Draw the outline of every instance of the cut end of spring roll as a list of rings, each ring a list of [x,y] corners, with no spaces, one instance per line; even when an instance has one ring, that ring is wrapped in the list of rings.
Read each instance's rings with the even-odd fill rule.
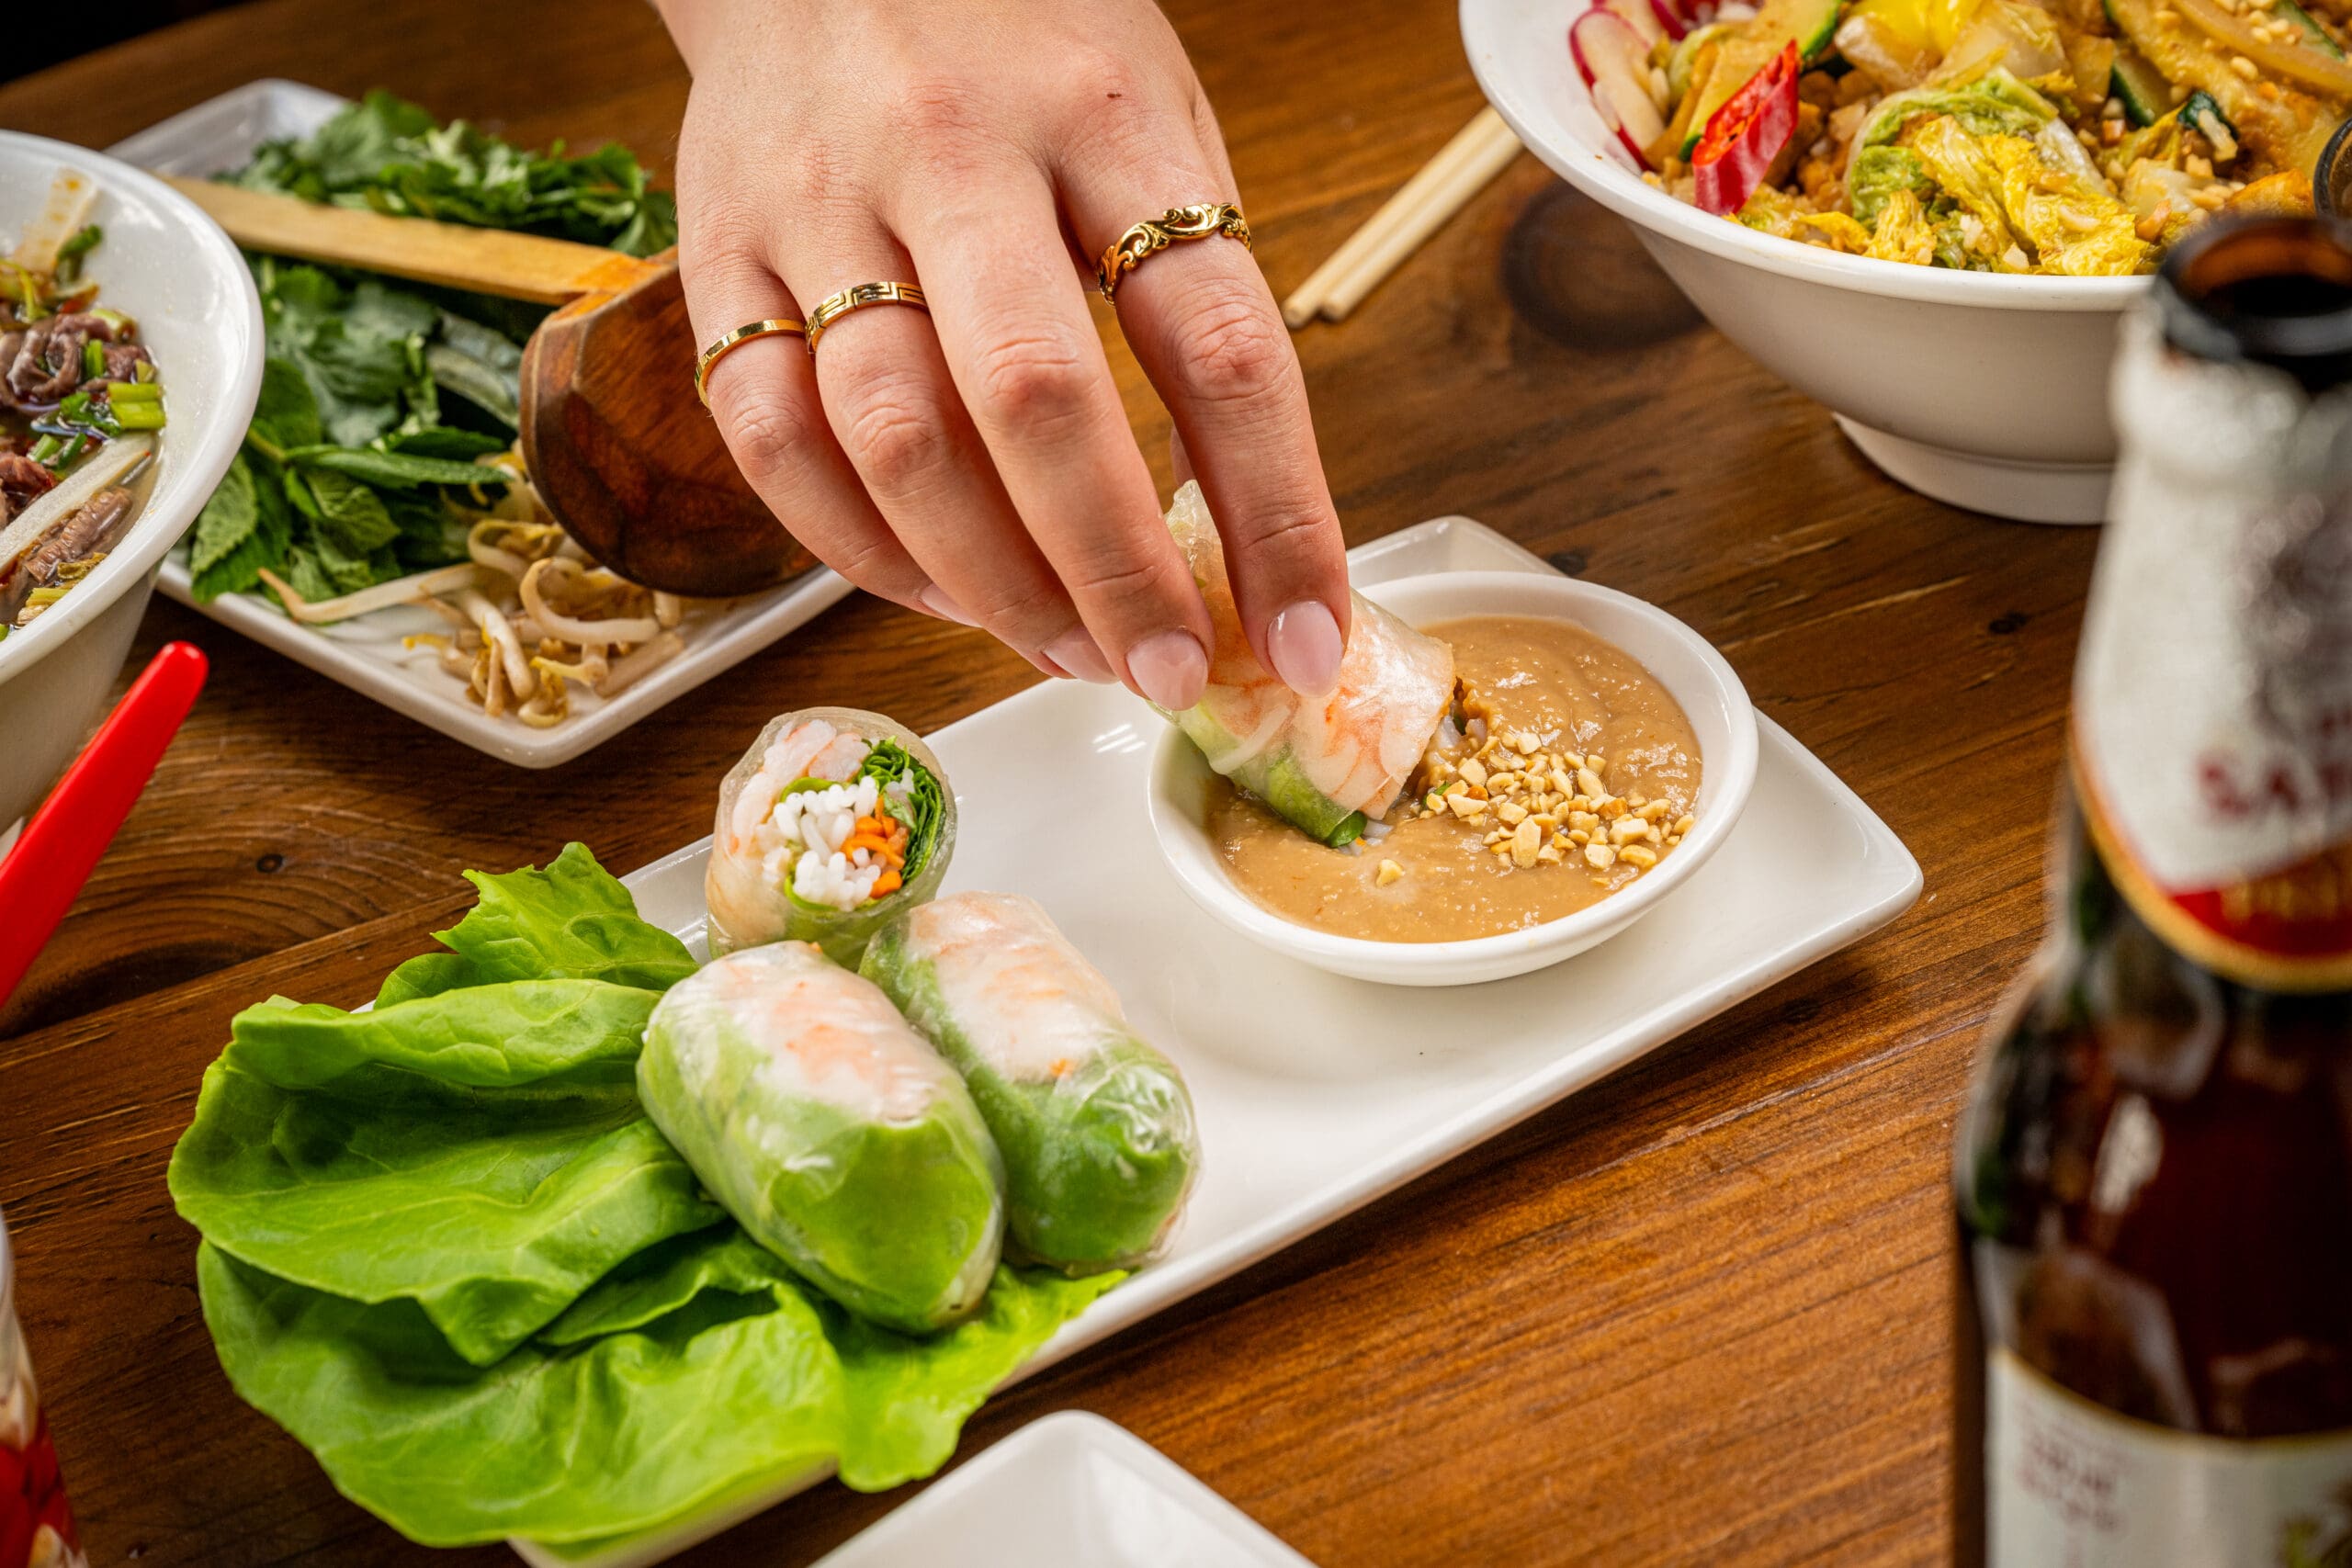
[[[1134,1032],[1108,980],[1071,945],[1037,904],[1019,895],[958,893],[907,912],[875,937],[862,968],[963,1076],[1006,1161],[1009,1235],[1018,1256],[1076,1274],[1137,1265],[1157,1253],[1171,1235],[1196,1176],[1200,1149],[1191,1097],[1176,1066]]]
[[[706,886],[711,950],[716,956],[773,941],[813,942],[838,963],[854,967],[873,931],[899,911],[932,897],[946,872],[956,840],[956,803],[936,759],[921,739],[883,716],[848,708],[812,708],[774,718],[721,784]]]
[[[638,1066],[639,1094],[648,1112],[715,1197],[753,1237],[811,1284],[854,1314],[901,1332],[926,1333],[962,1319],[980,1304],[1000,1257],[1004,1222],[1002,1161],[964,1082],[871,983],[829,961],[815,946],[797,942],[763,945],[718,959],[671,988],[653,1011]]]
[[[1180,489],[1166,520],[1210,612],[1214,639],[1206,690],[1196,706],[1170,716],[1200,749],[1210,765],[1315,839],[1335,845],[1350,843],[1394,804],[1453,702],[1455,685],[1454,658],[1447,643],[1417,631],[1357,593],[1351,595],[1351,624],[1336,686],[1325,697],[1302,697],[1259,663],[1243,631],[1229,584],[1219,536],[1196,482]]]

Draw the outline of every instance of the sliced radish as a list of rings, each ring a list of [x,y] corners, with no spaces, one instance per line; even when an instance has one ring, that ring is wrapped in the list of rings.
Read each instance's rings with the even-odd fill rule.
[[[1667,39],[1678,40],[1684,37],[1693,23],[1669,0],[1648,0],[1649,7]]]
[[[1654,6],[1654,0],[1606,0],[1607,8],[1625,21],[1642,39],[1646,49],[1653,49],[1668,36]]]
[[[1645,148],[1663,136],[1666,125],[1652,96],[1647,45],[1638,31],[1613,10],[1595,9],[1581,15],[1569,30],[1568,39],[1577,70],[1590,90],[1595,109],[1632,155],[1637,167],[1650,167]]]

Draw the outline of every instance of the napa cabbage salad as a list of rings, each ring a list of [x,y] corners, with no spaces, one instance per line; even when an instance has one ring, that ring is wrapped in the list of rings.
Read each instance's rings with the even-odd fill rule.
[[[1570,28],[1571,50],[1599,112],[1653,186],[1708,211],[1791,241],[1876,259],[1982,272],[2089,276],[2148,273],[2188,230],[2222,211],[2310,212],[2316,160],[2352,100],[2352,63],[2344,56],[2352,0],[1601,0]]]

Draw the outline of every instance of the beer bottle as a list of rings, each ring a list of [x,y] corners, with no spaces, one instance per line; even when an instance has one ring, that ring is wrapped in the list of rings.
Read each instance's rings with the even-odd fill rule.
[[[1954,1171],[1959,1237],[1954,1519],[1957,1561],[2002,1568],[2318,1568],[2352,1564],[2352,228],[2309,219],[2207,224],[2174,251],[2143,309],[2126,321],[2111,393],[2123,446],[2076,663],[2066,802],[2053,855],[2052,910],[2043,952],[1997,1021],[1957,1135]]]

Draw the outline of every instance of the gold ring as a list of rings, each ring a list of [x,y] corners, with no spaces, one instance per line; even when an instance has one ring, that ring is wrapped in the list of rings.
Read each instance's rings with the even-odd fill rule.
[[[1252,233],[1238,206],[1231,203],[1200,203],[1169,209],[1157,220],[1146,220],[1130,227],[1102,253],[1097,267],[1098,288],[1106,300],[1114,302],[1114,291],[1121,278],[1148,257],[1176,242],[1223,236],[1239,241],[1247,250],[1252,248]]]
[[[824,332],[840,317],[872,305],[888,303],[910,306],[928,312],[924,291],[917,285],[894,282],[873,282],[848,288],[825,299],[810,311],[807,321],[806,343],[812,356]]]
[[[778,333],[807,336],[803,322],[786,319],[768,319],[750,322],[729,331],[703,350],[698,357],[695,373],[695,386],[699,400],[707,410],[707,381],[711,370],[721,357],[739,345],[759,336]]]

